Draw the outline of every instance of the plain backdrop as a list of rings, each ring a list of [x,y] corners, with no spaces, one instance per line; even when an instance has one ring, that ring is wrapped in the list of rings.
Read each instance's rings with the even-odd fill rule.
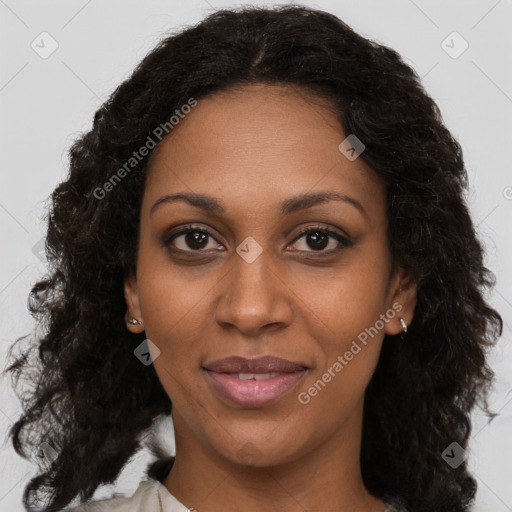
[[[197,22],[217,8],[247,4],[216,0],[136,0],[76,0],[46,1],[0,0],[0,156],[1,182],[0,195],[1,257],[0,274],[1,362],[14,339],[30,332],[34,325],[25,305],[30,287],[46,269],[39,249],[45,226],[42,220],[50,193],[67,173],[67,149],[80,132],[90,129],[94,112],[166,32]],[[489,425],[481,412],[475,411],[473,433],[468,454],[470,466],[479,483],[475,512],[512,512],[512,355],[511,344],[512,288],[510,220],[512,216],[512,0],[358,0],[303,2],[341,17],[358,32],[396,49],[419,74],[427,90],[440,107],[447,126],[462,145],[470,181],[469,205],[487,252],[487,265],[497,276],[497,285],[489,299],[505,320],[504,336],[490,356],[497,381],[489,404],[499,415]],[[0,512],[22,512],[21,497],[24,485],[36,469],[14,453],[6,433],[21,408],[5,377],[0,382]],[[141,451],[125,469],[116,485],[98,492],[98,496],[112,491],[133,493],[150,458]],[[172,426],[166,423],[160,428],[172,447]],[[255,5],[272,5],[272,1],[251,3]]]

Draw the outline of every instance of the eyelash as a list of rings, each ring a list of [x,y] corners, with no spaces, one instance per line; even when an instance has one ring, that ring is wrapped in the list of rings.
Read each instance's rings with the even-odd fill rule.
[[[326,227],[317,226],[315,227],[308,227],[298,233],[298,234],[291,243],[292,245],[305,236],[311,233],[321,233],[335,239],[340,245],[334,249],[314,251],[314,250],[298,252],[305,252],[317,255],[333,255],[344,248],[348,248],[354,244],[350,239],[343,235]],[[173,251],[184,253],[206,253],[210,251],[189,249],[189,250],[178,249],[171,246],[172,241],[182,235],[190,233],[198,233],[205,234],[216,241],[215,236],[209,231],[203,228],[197,228],[191,225],[176,233],[164,236],[162,241],[164,246]]]

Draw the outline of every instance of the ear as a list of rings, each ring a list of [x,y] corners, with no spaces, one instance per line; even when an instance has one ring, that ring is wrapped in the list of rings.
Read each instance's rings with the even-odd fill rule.
[[[400,319],[401,317],[408,327],[413,320],[414,312],[417,300],[417,286],[409,272],[399,267],[394,274],[390,284],[389,295],[389,302],[388,307],[393,309],[396,313],[395,317],[386,323],[385,333],[389,335],[397,335],[404,331]]]
[[[126,325],[128,330],[134,333],[140,333],[144,331],[144,324],[137,283],[135,276],[128,276],[124,282],[124,295],[127,307],[125,318]],[[138,321],[138,323],[129,323],[130,318]]]

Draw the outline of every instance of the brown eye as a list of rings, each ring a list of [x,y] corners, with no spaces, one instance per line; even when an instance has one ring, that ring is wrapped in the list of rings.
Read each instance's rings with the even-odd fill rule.
[[[164,245],[178,250],[190,252],[201,252],[207,250],[219,248],[219,243],[215,239],[208,231],[200,229],[192,229],[188,228],[165,238],[164,241]]]
[[[345,236],[332,230],[325,228],[311,228],[306,230],[305,230],[297,237],[293,243],[294,248],[299,251],[307,252],[332,253],[336,252],[341,249],[353,245],[353,243]]]
[[[187,232],[184,236],[184,241],[187,246],[192,249],[204,249],[207,244],[208,240],[208,234],[201,232]]]
[[[330,236],[317,231],[311,232],[306,235],[306,242],[309,246],[311,248],[315,250],[320,250],[325,249],[328,245]]]

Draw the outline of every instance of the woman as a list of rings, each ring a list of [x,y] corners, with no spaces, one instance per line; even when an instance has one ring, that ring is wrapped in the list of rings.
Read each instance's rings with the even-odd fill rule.
[[[25,456],[43,445],[53,455],[24,491],[25,506],[44,503],[44,510],[60,511],[72,503],[85,511],[269,511],[324,510],[372,512],[467,511],[477,488],[462,456],[471,432],[470,413],[478,400],[484,405],[492,374],[484,354],[501,333],[502,320],[483,298],[492,281],[463,196],[467,183],[461,149],[444,126],[437,106],[424,91],[416,74],[394,51],[359,36],[333,15],[301,7],[218,11],[196,26],[162,41],[96,113],[93,128],[71,147],[69,177],[53,192],[47,239],[51,273],[33,287],[31,309],[46,330],[36,338],[39,362],[35,388],[11,434],[16,451]],[[134,495],[86,504],[100,484],[114,481],[157,420],[171,413],[175,431],[176,457],[160,454]],[[28,371],[30,347],[8,368],[17,380]]]

